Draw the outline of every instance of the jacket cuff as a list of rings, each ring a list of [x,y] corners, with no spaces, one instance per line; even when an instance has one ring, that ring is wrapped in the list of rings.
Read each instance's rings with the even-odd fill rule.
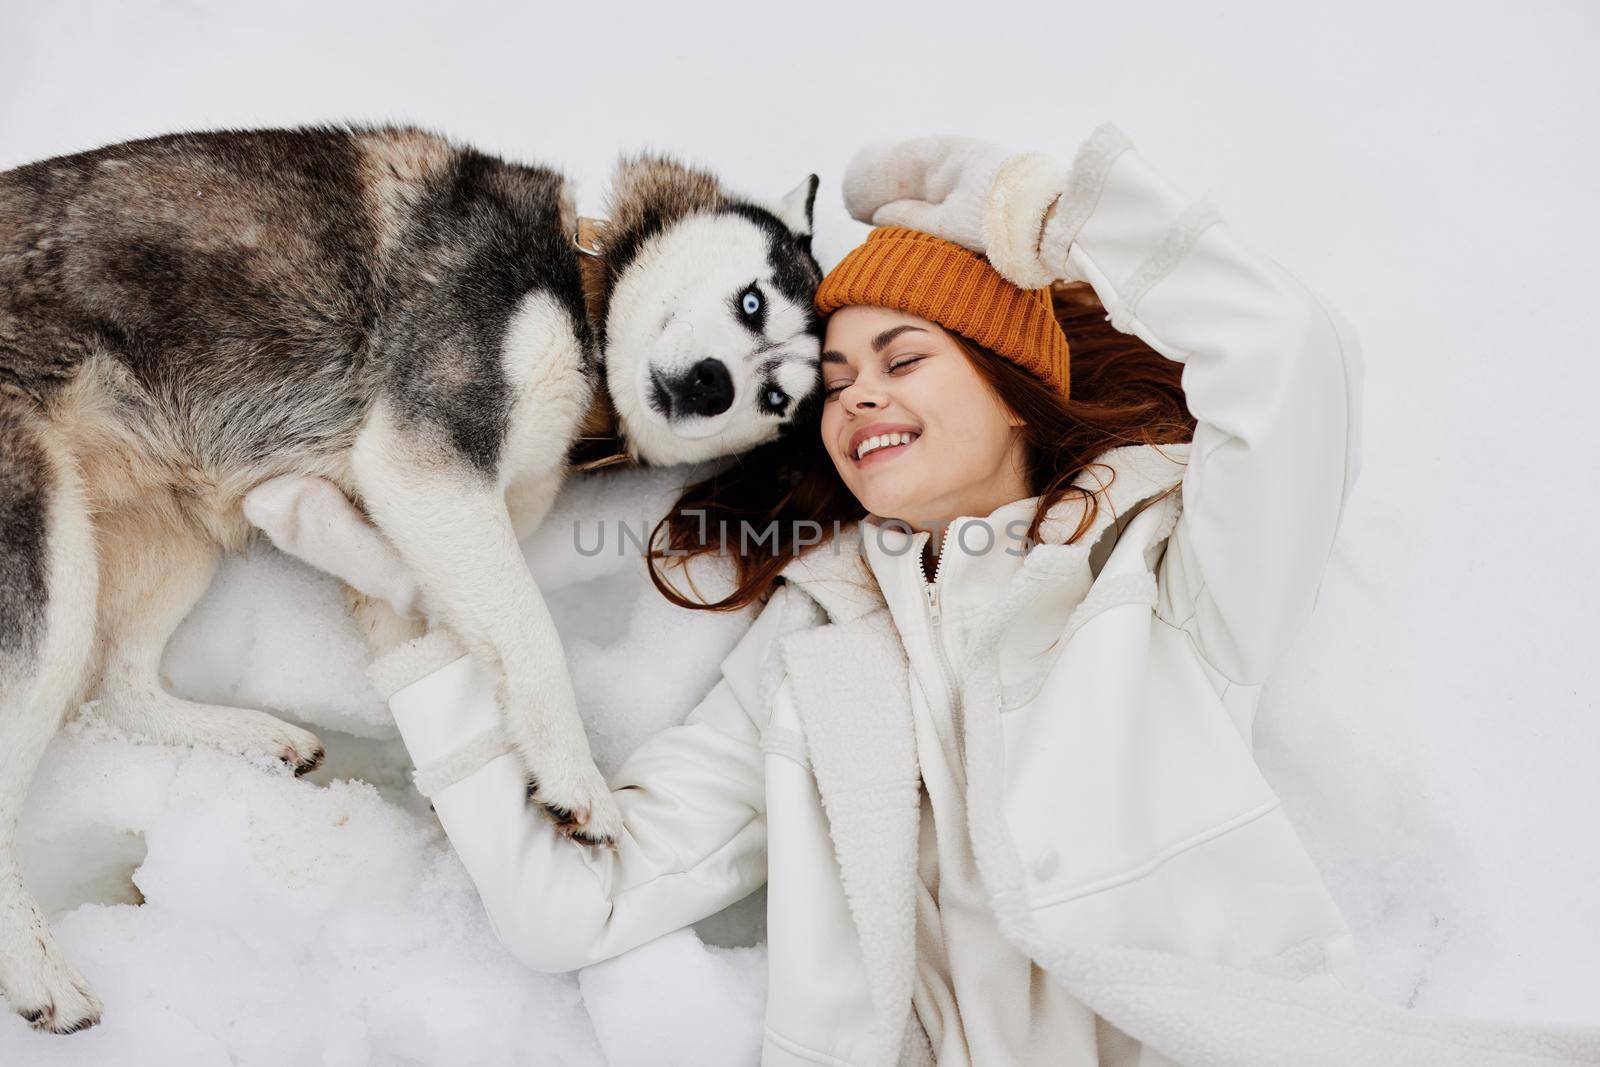
[[[1068,173],[1059,162],[1044,153],[1026,153],[1007,158],[997,172],[985,204],[982,228],[984,247],[991,265],[1007,279],[1024,289],[1037,289],[1049,285],[1057,277],[1041,260],[1039,249],[1041,227],[1046,211],[1060,194]]]
[[[1117,158],[1125,151],[1134,147],[1132,141],[1120,128],[1109,122],[1103,122],[1081,143],[1076,153],[1054,214],[1045,229],[1037,257],[1054,278],[1081,281],[1070,272],[1068,253],[1080,230],[1099,202],[1107,175]]]
[[[498,675],[478,664],[447,629],[435,629],[381,656],[368,670],[369,679],[386,700],[416,769],[411,776],[419,792],[430,797],[472,774],[500,756],[515,753],[497,697]]]

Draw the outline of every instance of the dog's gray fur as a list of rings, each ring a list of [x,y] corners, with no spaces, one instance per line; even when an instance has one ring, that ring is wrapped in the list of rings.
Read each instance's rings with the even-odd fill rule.
[[[249,489],[278,474],[322,475],[361,503],[411,567],[452,628],[502,670],[508,718],[530,776],[530,793],[580,838],[609,842],[621,828],[607,788],[590,760],[565,673],[537,669],[560,644],[515,544],[549,509],[579,437],[609,437],[638,463],[699,461],[755,447],[802,423],[818,401],[818,323],[809,303],[820,275],[808,245],[816,177],[770,204],[731,196],[709,175],[658,156],[624,158],[614,178],[601,257],[588,262],[571,244],[577,218],[569,184],[552,169],[509,163],[417,129],[352,127],[180,134],[112,146],[0,173],[0,994],[39,1027],[65,1033],[97,1022],[101,1005],[58,949],[19,875],[12,841],[36,762],[66,714],[92,695],[94,715],[158,742],[209,744],[244,755],[282,758],[304,772],[323,757],[315,736],[261,712],[196,706],[163,692],[156,671],[167,637],[208,585],[219,551],[243,546],[251,530],[239,506]],[[750,283],[761,299],[740,303]]]

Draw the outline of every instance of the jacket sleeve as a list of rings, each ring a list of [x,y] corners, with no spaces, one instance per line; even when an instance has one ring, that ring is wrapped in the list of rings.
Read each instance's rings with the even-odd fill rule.
[[[439,820],[477,889],[495,933],[513,955],[535,971],[564,972],[606,959],[714,913],[762,886],[766,879],[766,824],[762,734],[767,714],[761,682],[771,643],[778,633],[786,591],[780,588],[721,665],[722,677],[682,724],[650,736],[624,762],[609,780],[625,823],[615,852],[565,839],[546,815],[525,799],[525,770],[503,733],[496,691],[498,679],[438,630],[384,657],[371,671],[374,682],[385,694],[413,762],[418,789],[430,796]]]
[[[1190,634],[1203,658],[1230,681],[1246,686],[1263,682],[1314,609],[1342,515],[1360,468],[1363,362],[1355,334],[1343,317],[1277,262],[1242,242],[1208,199],[1192,199],[1156,173],[1118,128],[1106,122],[1078,150],[1038,249],[1041,266],[1055,278],[1089,281],[1119,331],[1137,336],[1162,355],[1184,365],[1181,381],[1196,427],[1181,488],[1182,509],[1158,571],[1160,617]]]

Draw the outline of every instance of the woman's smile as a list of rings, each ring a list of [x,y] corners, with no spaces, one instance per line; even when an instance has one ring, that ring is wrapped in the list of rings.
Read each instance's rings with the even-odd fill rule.
[[[858,467],[866,467],[885,462],[902,453],[914,444],[918,438],[913,435],[890,435],[880,444],[870,443],[863,448],[870,449],[856,461]]]
[[[887,457],[898,454],[920,439],[922,432],[914,427],[904,424],[873,423],[858,430],[851,434],[846,452],[859,468],[885,461]]]

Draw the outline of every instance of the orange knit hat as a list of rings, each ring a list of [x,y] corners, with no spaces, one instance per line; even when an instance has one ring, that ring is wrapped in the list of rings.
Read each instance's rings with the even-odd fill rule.
[[[942,238],[906,227],[875,228],[864,243],[848,253],[820,284],[813,302],[819,314],[826,315],[847,304],[897,308],[941,325],[1011,360],[1058,390],[1065,399],[1069,394],[1069,344],[1053,313],[1050,288],[1024,290],[1005,278],[982,256]]]

